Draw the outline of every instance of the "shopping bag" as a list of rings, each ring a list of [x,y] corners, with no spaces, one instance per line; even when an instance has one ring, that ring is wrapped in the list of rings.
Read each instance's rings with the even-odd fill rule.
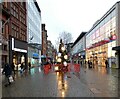
[[[9,82],[14,82],[13,77],[11,74],[9,77]]]

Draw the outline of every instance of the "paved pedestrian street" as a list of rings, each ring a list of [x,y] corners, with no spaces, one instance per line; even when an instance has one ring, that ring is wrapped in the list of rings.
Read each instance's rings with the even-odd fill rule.
[[[118,97],[118,72],[119,74],[118,69],[108,69],[100,67],[96,69],[89,69],[81,67],[80,70],[80,72],[74,72],[74,70],[72,70],[69,72],[65,74],[63,73],[57,73],[53,71],[53,69],[50,70],[48,74],[44,74],[43,69],[42,71],[40,67],[34,67],[36,68],[32,68],[28,75],[20,75],[19,72],[17,73],[16,74],[14,83],[7,87],[4,86],[4,76],[3,74],[2,81],[2,97]]]

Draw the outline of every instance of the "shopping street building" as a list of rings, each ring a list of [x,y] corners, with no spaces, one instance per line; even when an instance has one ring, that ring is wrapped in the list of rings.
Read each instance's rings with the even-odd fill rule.
[[[120,1],[118,2],[116,2],[104,16],[98,20],[96,22],[93,26],[88,32],[86,35],[86,58],[87,62],[88,60],[92,61],[93,65],[98,66],[105,66],[105,60],[108,60],[109,66],[109,67],[114,68],[120,68]]]

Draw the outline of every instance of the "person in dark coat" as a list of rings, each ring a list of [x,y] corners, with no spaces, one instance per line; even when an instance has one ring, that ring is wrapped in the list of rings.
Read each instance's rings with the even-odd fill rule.
[[[108,67],[108,60],[105,60],[105,63],[107,69]]]
[[[12,84],[11,83],[9,80],[9,76],[12,75],[12,69],[8,63],[6,63],[2,72],[4,74],[5,72],[5,75],[8,81],[8,84],[5,84],[5,86]]]
[[[29,64],[29,71],[31,68],[31,63],[29,61],[28,66]]]

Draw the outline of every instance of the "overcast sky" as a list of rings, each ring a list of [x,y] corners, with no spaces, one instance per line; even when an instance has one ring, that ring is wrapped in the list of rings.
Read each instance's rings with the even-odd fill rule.
[[[55,41],[61,32],[66,31],[72,34],[73,39],[73,43],[74,42],[82,31],[89,31],[93,24],[105,14],[118,0],[37,0],[38,3],[41,10],[42,23],[45,23],[48,35],[48,39],[52,41],[53,45],[55,44]]]

